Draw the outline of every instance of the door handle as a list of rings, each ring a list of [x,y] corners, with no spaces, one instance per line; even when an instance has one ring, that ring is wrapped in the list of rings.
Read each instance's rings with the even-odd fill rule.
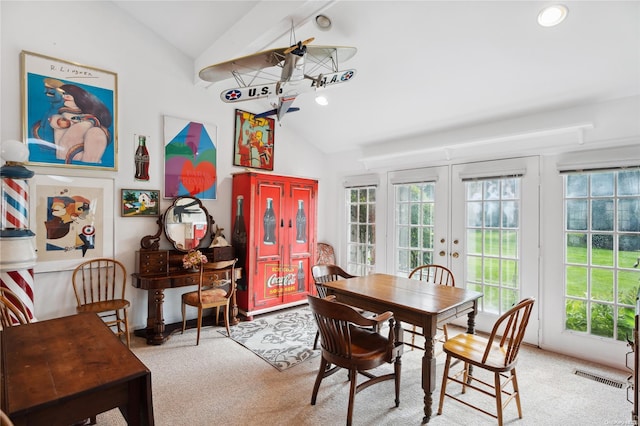
[[[445,256],[446,252],[443,250],[442,249],[439,253],[440,256]]]
[[[453,252],[455,253],[452,253],[453,258],[457,258],[459,257],[459,253],[457,252]]]

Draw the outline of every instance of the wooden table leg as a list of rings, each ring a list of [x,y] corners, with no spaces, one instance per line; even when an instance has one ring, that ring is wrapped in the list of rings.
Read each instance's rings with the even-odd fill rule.
[[[470,334],[475,334],[475,319],[477,303],[475,307],[474,305],[474,310],[473,310],[468,314],[467,327],[467,333]],[[471,378],[473,371],[473,365],[469,365],[468,373],[469,375],[469,379],[468,377],[467,383],[471,383]]]
[[[436,321],[432,316],[428,316],[422,325],[425,338],[425,350],[422,362],[422,385],[424,392],[424,412],[423,425],[429,422],[432,412],[433,392],[436,386],[435,382],[436,376],[436,363],[434,346],[435,342],[433,338],[436,334]]]

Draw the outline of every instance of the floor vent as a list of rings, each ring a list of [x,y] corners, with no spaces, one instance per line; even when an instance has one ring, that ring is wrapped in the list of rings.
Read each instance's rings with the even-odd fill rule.
[[[574,369],[574,374],[586,378],[608,385],[617,388],[621,389],[627,384],[621,381],[608,378],[600,376],[596,374],[581,370]]]

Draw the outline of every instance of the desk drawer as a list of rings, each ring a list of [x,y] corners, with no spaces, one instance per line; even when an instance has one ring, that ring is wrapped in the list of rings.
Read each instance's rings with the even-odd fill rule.
[[[231,271],[227,269],[226,271],[214,272],[205,272],[203,275],[203,285],[208,286],[213,285],[217,283],[222,284],[220,281],[230,279]],[[193,273],[195,274],[178,277],[173,278],[173,286],[177,287],[194,285],[198,285],[199,281],[199,274]]]
[[[141,274],[149,274],[166,273],[168,269],[168,257],[169,251],[163,250],[141,251],[136,251],[138,271]]]

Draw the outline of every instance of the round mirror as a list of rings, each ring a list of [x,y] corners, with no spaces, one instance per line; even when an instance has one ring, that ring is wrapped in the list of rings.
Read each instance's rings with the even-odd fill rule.
[[[209,227],[209,214],[199,199],[191,197],[179,197],[174,200],[172,205],[166,210],[163,217],[165,234],[168,240],[172,243],[176,250],[186,252],[193,250],[198,249],[202,240],[208,235]]]

